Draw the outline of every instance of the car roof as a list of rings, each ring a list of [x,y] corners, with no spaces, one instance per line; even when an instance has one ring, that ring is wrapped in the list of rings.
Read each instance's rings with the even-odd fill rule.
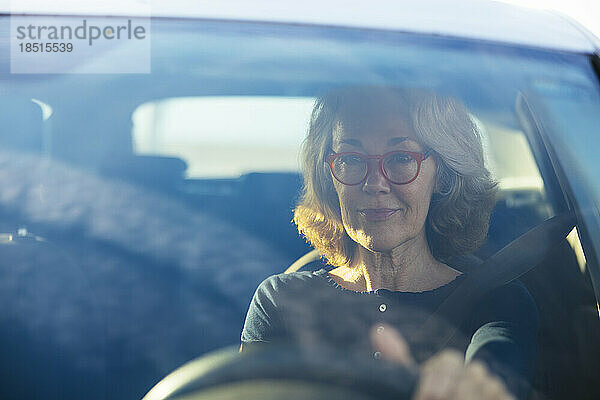
[[[368,2],[341,0],[305,0],[297,2],[285,2],[278,0],[257,0],[250,2],[246,0],[193,1],[109,0],[95,3],[66,0],[47,1],[34,0],[26,2],[12,2],[12,9],[0,2],[0,11],[21,14],[122,15],[162,17],[214,19],[221,20],[258,21],[277,23],[310,24],[404,31],[482,40],[576,52],[591,53],[600,49],[600,40],[575,21],[554,11],[533,9],[489,0],[455,0],[451,2],[444,0],[377,0]]]

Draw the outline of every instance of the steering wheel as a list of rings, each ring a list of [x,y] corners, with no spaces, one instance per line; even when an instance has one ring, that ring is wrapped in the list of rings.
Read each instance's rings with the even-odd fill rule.
[[[304,399],[377,400],[387,399],[409,400],[416,385],[418,373],[413,369],[388,363],[384,361],[355,356],[350,352],[343,353],[335,349],[319,347],[303,348],[270,344],[261,346],[257,344],[246,352],[238,353],[236,348],[228,348],[197,359],[179,368],[162,380],[142,400],[207,400],[236,399],[265,400],[276,399],[297,400]],[[541,223],[509,244],[485,261],[477,272],[473,274],[447,298],[431,317],[430,321],[442,311],[464,312],[485,291],[517,278],[538,264],[552,247],[565,238],[575,225],[576,218],[573,212],[567,212]]]
[[[355,356],[350,352],[343,352],[330,348],[318,347],[302,348],[286,345],[262,345],[258,344],[240,354],[235,346],[214,352],[185,364],[160,381],[142,400],[215,400],[228,399],[261,400],[279,399],[292,400],[326,399],[355,400],[409,400],[415,387],[418,374],[414,369],[389,363],[385,361]]]

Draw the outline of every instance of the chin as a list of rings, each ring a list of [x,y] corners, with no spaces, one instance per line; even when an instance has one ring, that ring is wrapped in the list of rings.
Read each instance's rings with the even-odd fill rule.
[[[366,243],[359,243],[368,250],[372,252],[377,252],[388,253],[398,246],[402,243],[395,240],[373,238]]]
[[[411,237],[409,232],[390,229],[392,227],[372,229],[362,227],[361,229],[346,229],[347,232],[351,239],[364,248],[371,252],[377,252],[388,253],[397,247],[408,241]]]
[[[394,231],[388,230],[384,235],[379,232],[373,234],[369,234],[363,231],[363,237],[358,240],[357,242],[371,252],[391,253],[393,250],[402,245],[413,241],[419,237],[418,233],[402,231]]]

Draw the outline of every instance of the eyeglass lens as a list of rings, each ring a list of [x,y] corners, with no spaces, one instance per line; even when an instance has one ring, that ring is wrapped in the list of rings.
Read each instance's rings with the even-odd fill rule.
[[[357,184],[364,180],[367,174],[368,166],[368,158],[354,154],[342,155],[335,158],[332,164],[334,174],[337,179],[346,184]],[[395,183],[405,183],[410,181],[417,176],[418,168],[418,162],[412,155],[405,153],[400,152],[390,154],[383,159],[383,169],[388,178]]]

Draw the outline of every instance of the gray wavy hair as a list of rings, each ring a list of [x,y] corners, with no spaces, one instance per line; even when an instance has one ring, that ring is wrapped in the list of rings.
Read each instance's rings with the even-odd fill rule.
[[[421,144],[434,152],[437,164],[435,192],[432,199],[426,222],[427,239],[433,255],[439,260],[446,260],[454,256],[473,252],[482,245],[487,235],[490,215],[495,203],[497,185],[484,165],[484,159],[481,134],[465,106],[456,99],[425,90],[388,87],[350,87],[332,91],[317,99],[313,109],[308,134],[302,146],[301,158],[304,181],[303,193],[294,213],[294,220],[300,232],[321,254],[333,266],[350,266],[357,245],[346,233],[342,223],[339,200],[333,184],[332,177],[325,160],[332,151],[332,135],[345,104],[358,101],[368,104],[382,101],[407,122]]]

